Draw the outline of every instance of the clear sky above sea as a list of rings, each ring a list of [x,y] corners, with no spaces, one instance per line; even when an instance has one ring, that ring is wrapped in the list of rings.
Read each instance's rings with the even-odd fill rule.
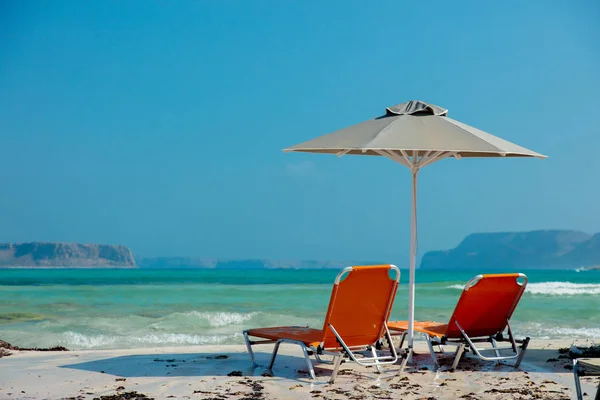
[[[564,1],[438,1],[418,2],[382,1],[16,1],[0,1],[0,242],[43,241],[93,242],[129,245],[137,255],[307,259],[374,259],[407,265],[410,221],[410,175],[408,169],[387,159],[282,153],[286,147],[384,113],[385,107],[417,98],[449,109],[449,116],[549,156],[549,159],[446,160],[423,169],[419,177],[419,252],[452,247],[471,232],[560,228],[600,232],[600,3],[596,0]]]

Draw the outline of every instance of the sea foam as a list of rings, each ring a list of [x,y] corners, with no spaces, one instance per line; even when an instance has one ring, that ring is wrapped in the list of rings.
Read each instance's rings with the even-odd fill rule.
[[[90,335],[72,331],[64,332],[61,342],[60,343],[68,348],[79,349],[125,348],[136,347],[149,347],[171,345],[177,346],[184,345],[208,345],[231,344],[239,344],[242,340],[241,332],[219,335],[215,334],[211,335],[171,333],[152,334],[150,333],[135,335],[122,336],[116,335],[106,335],[98,334]]]
[[[187,317],[196,318],[206,322],[211,327],[219,327],[233,325],[239,325],[251,319],[259,313],[253,312],[243,314],[235,312],[206,312],[192,311],[187,313],[183,313],[183,316]]]
[[[555,324],[526,322],[524,323],[519,323],[516,329],[519,334],[532,337],[533,338],[547,339],[560,338],[589,338],[596,339],[600,338],[600,328],[598,327],[585,326],[579,327],[557,326]]]
[[[529,283],[526,289],[526,293],[538,295],[561,296],[573,296],[577,295],[600,294],[600,284],[577,283],[565,282],[541,282],[537,283]],[[454,285],[450,285],[445,288],[449,289],[463,290],[465,285],[456,284]]]
[[[527,287],[526,292],[533,294],[561,296],[586,295],[595,294],[600,294],[600,284],[577,283],[565,282],[542,282],[538,283],[530,283]]]

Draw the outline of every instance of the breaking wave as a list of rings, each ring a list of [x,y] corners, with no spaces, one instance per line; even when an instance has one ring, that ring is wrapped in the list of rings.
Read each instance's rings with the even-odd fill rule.
[[[518,331],[520,334],[543,339],[568,338],[579,338],[577,339],[585,338],[596,339],[600,338],[600,327],[580,327],[576,328],[570,327],[552,325],[547,323],[520,323],[518,327]]]
[[[174,333],[152,334],[143,334],[138,336],[94,335],[88,335],[71,331],[64,333],[60,341],[61,344],[68,348],[81,349],[122,348],[150,347],[192,345],[205,345],[236,344],[241,343],[242,333],[235,333],[218,335],[184,334]]]
[[[600,294],[600,284],[577,283],[565,282],[542,282],[538,283],[532,283],[527,286],[526,292],[533,294],[564,296]]]
[[[180,312],[169,314],[161,318],[152,325],[158,328],[168,326],[182,325],[193,326],[199,328],[217,328],[235,325],[239,326],[251,320],[261,314],[257,312],[243,313],[214,311],[216,312],[198,311],[191,311],[187,312]]]
[[[600,294],[600,284],[577,283],[565,282],[540,282],[538,283],[529,283],[526,289],[526,293],[537,295],[562,296],[589,295]],[[456,284],[445,287],[448,289],[464,290],[464,285]]]

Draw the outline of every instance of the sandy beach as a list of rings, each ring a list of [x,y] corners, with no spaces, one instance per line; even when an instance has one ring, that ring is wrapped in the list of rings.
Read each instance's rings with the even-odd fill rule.
[[[316,364],[317,381],[308,379],[298,346],[282,346],[271,377],[264,367],[253,368],[243,345],[179,347],[148,349],[105,350],[56,352],[12,351],[12,355],[0,359],[0,399],[115,399],[119,398],[190,399],[475,399],[570,399],[574,397],[573,375],[568,357],[559,353],[558,349],[574,345],[589,346],[593,343],[588,340],[533,340],[520,368],[516,370],[508,364],[479,361],[468,354],[456,371],[448,370],[451,356],[441,358],[442,370],[434,372],[424,342],[416,342],[415,367],[407,368],[403,374],[398,375],[398,366],[387,366],[380,375],[372,368],[364,368],[349,362],[344,364],[335,384],[328,384],[332,366],[324,364]],[[582,388],[590,398],[595,391],[599,378],[582,378]],[[268,362],[270,345],[257,350],[257,361],[264,366]]]

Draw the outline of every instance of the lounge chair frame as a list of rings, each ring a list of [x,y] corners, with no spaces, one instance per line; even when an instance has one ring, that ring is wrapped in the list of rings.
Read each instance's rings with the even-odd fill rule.
[[[466,351],[472,350],[474,354],[483,360],[488,361],[498,361],[512,359],[517,359],[514,365],[515,368],[518,368],[523,358],[529,344],[530,338],[520,339],[515,339],[512,333],[508,319],[507,323],[508,339],[501,335],[490,336],[486,338],[470,338],[464,330],[460,326],[458,321],[454,321],[462,334],[462,338],[458,339],[449,339],[445,337],[432,337],[426,333],[416,332],[422,334],[426,339],[433,362],[436,370],[440,368],[437,358],[434,346],[438,346],[442,352],[445,345],[451,345],[457,347],[454,360],[452,365],[452,369],[456,369],[461,358]],[[500,356],[500,350],[512,350],[515,355]],[[401,339],[399,348],[402,348],[405,339],[409,331],[404,331],[401,335]],[[478,348],[474,343],[491,343],[492,347],[482,348]],[[498,342],[510,342],[511,347],[498,347]],[[496,356],[486,356],[481,352],[493,351]]]
[[[384,320],[383,325],[385,337],[389,345],[389,354],[378,355],[377,350],[383,347],[381,339],[370,345],[360,346],[348,346],[332,324],[327,325],[336,338],[339,344],[339,349],[325,349],[323,340],[318,346],[307,346],[304,342],[285,338],[281,338],[277,340],[268,339],[258,340],[250,340],[247,329],[243,331],[244,339],[254,367],[259,366],[256,362],[252,346],[258,344],[264,344],[275,343],[275,345],[267,368],[271,371],[273,367],[280,344],[285,343],[298,345],[302,349],[309,376],[316,381],[316,377],[310,356],[313,354],[318,362],[335,365],[329,383],[333,383],[337,376],[341,364],[344,358],[348,358],[362,366],[373,366],[381,373],[380,365],[395,364],[400,358],[393,344],[392,337],[385,321]],[[346,267],[337,276],[333,285],[338,285],[345,274],[351,272],[354,267]],[[390,270],[396,271],[396,289],[400,278],[400,270],[395,266],[390,264]],[[401,370],[403,370],[408,360],[407,356],[403,353],[402,358]],[[388,305],[388,310],[390,310],[395,296],[391,295]],[[334,357],[331,361],[322,358],[323,355]],[[363,356],[365,351],[372,356]],[[358,356],[360,353],[362,357]]]
[[[507,317],[506,324],[508,338],[500,332],[487,337],[481,337],[471,338],[461,326],[459,320],[453,320],[461,333],[461,338],[449,338],[445,335],[440,337],[436,336],[431,336],[424,332],[414,332],[422,334],[425,338],[436,370],[440,368],[437,358],[434,346],[438,346],[441,352],[444,352],[443,346],[450,345],[457,347],[452,365],[452,369],[456,369],[461,358],[465,352],[470,350],[477,356],[483,360],[488,361],[496,361],[516,359],[514,368],[518,368],[521,363],[527,349],[530,340],[529,336],[524,339],[515,339]],[[464,290],[467,290],[483,278],[483,275],[477,275],[466,283]],[[408,334],[407,329],[400,334],[401,338],[399,348],[402,348],[405,339]],[[523,288],[527,286],[528,278],[523,274],[519,273],[517,277],[525,280],[522,284]],[[475,345],[477,343],[490,343],[492,347],[480,348]],[[509,342],[511,347],[499,347],[497,342]],[[499,351],[512,350],[513,355],[501,355]],[[486,356],[481,352],[489,352],[493,350],[494,356]],[[519,296],[513,306],[513,310],[520,298]]]
[[[585,360],[575,359],[573,361],[573,369],[577,399],[578,400],[583,400],[583,395],[581,387],[580,378],[582,376],[600,376],[600,366],[596,366],[586,365]],[[599,382],[594,400],[600,400],[600,384]]]

